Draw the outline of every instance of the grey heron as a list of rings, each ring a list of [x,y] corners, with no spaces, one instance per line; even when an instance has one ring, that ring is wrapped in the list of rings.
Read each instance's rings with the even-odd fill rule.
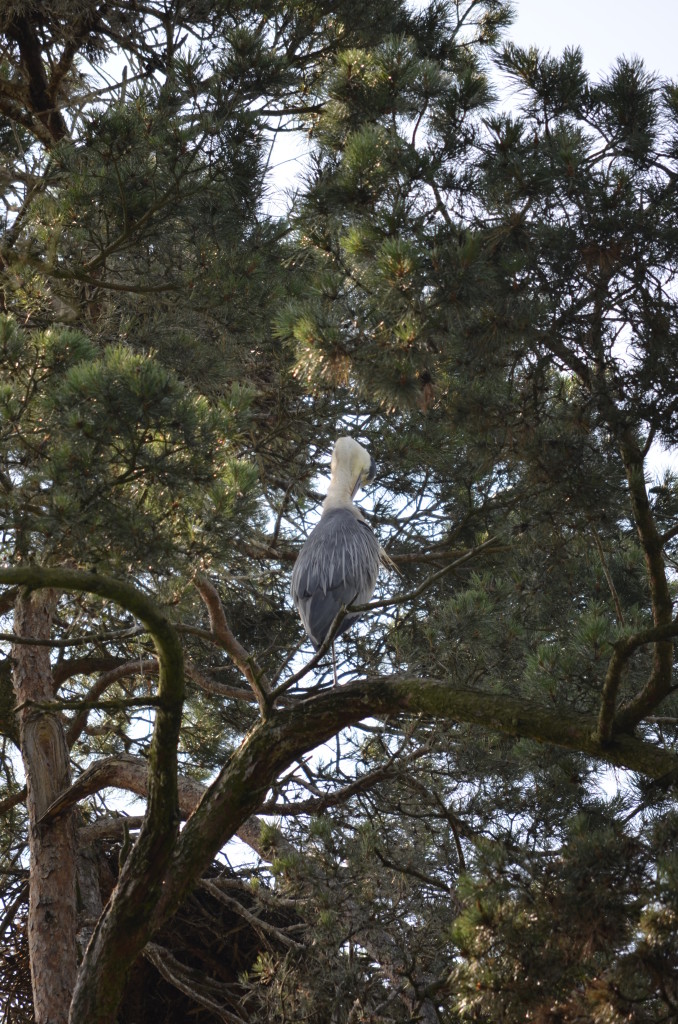
[[[321,518],[301,549],[292,573],[291,594],[305,629],[317,651],[327,637],[335,617],[341,608],[369,601],[375,588],[380,562],[380,545],[359,508],[354,505],[353,499],[360,486],[375,479],[376,466],[368,451],[351,437],[339,437],[332,453],[330,484],[324,501]],[[346,614],[338,627],[337,636],[347,629],[359,614]],[[336,664],[332,645],[335,685],[336,681]]]

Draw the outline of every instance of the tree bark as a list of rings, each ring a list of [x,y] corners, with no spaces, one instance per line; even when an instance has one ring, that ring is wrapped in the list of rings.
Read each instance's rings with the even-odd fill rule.
[[[27,786],[30,856],[28,938],[34,1006],[36,1024],[66,1024],[77,971],[76,936],[76,834],[73,810],[46,824],[37,824],[46,809],[70,783],[69,755],[60,718],[56,713],[37,709],[32,702],[46,703],[54,698],[49,648],[15,644],[12,653],[14,690],[19,709],[20,741]],[[20,592],[15,605],[14,630],[19,637],[49,638],[55,599],[54,591]]]

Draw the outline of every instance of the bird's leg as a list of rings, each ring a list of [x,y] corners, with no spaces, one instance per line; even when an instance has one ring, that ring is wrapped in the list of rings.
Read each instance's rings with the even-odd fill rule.
[[[338,683],[335,648],[335,643],[333,639],[332,644],[333,676],[334,676],[334,686],[337,687]],[[336,735],[336,771],[338,772],[340,768],[341,753],[339,732]]]

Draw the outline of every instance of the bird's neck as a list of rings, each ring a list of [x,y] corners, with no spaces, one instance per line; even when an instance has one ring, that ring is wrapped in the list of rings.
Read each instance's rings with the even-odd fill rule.
[[[341,467],[334,471],[323,504],[323,511],[328,511],[337,508],[343,508],[352,511],[358,518],[362,518],[360,511],[353,503],[352,494],[356,481],[345,468]]]

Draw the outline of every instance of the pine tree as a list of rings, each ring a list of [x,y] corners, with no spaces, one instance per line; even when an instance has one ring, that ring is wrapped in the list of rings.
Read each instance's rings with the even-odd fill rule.
[[[578,50],[556,58],[504,45],[498,64],[522,87],[520,113],[499,113],[487,74],[511,15],[498,0],[410,7],[393,0],[376,4],[60,4],[16,5],[0,16],[0,145],[3,157],[1,380],[2,606],[6,628],[0,686],[3,733],[1,991],[12,1021],[216,1020],[407,1021],[663,1021],[676,1012],[675,701],[672,684],[677,495],[674,477],[648,478],[652,444],[675,445],[676,88],[623,59],[601,83],[588,80]],[[381,464],[373,521],[400,575],[382,573],[378,608],[339,643],[341,688],[331,688],[328,660],[299,675],[310,654],[287,598],[291,564],[321,497],[318,478],[338,433],[358,435]],[[277,138],[293,131],[305,148],[306,170],[284,218],[266,211]],[[228,864],[234,835],[252,849],[256,864]],[[144,816],[120,814],[125,790],[143,798]]]

